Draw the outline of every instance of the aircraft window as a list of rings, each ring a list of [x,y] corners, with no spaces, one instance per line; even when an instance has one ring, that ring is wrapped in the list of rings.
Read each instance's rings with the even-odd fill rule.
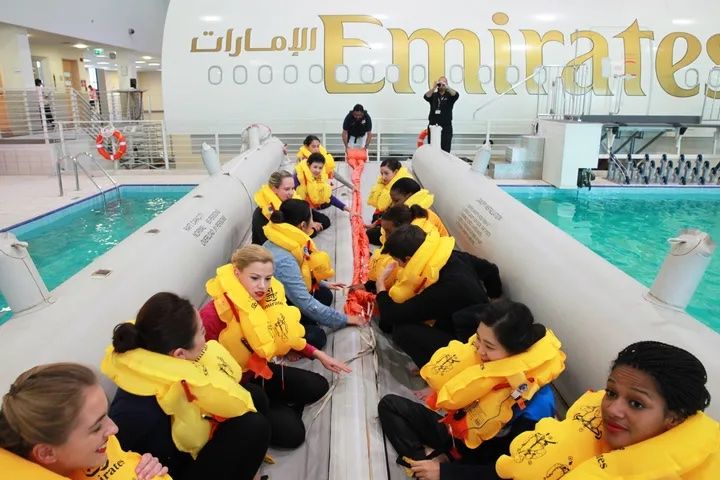
[[[386,80],[391,83],[394,83],[398,81],[400,77],[400,71],[399,66],[395,64],[387,65],[386,72]]]
[[[318,84],[323,82],[324,75],[324,71],[323,66],[318,64],[314,64],[309,67],[309,79],[311,83]]]
[[[286,65],[283,72],[284,81],[289,84],[293,84],[297,82],[299,76],[297,67],[294,65]]]
[[[233,80],[235,84],[241,85],[246,83],[248,78],[248,74],[247,69],[244,65],[236,65],[233,69]]]
[[[360,69],[360,78],[363,83],[372,83],[375,78],[375,69],[373,65],[369,64],[363,64]]]
[[[273,78],[273,73],[271,65],[261,65],[258,69],[258,81],[262,84],[268,84],[272,82]]]
[[[207,78],[209,83],[213,85],[218,85],[222,82],[223,76],[223,72],[220,66],[214,65],[208,68]]]
[[[690,68],[685,71],[685,75],[684,77],[687,88],[691,89],[697,87],[699,84],[699,71],[695,68]]]
[[[427,79],[425,66],[420,64],[412,66],[411,75],[412,81],[415,83],[424,83]]]
[[[478,79],[482,85],[486,85],[492,82],[492,68],[487,65],[481,65],[478,70]]]
[[[507,67],[506,72],[506,79],[508,83],[513,84],[517,83],[520,79],[520,71],[518,67],[513,65]]]
[[[462,65],[457,64],[450,66],[449,73],[449,81],[453,83],[458,84],[462,83],[464,70]]]
[[[350,75],[349,69],[347,65],[342,64],[336,65],[335,70],[335,80],[340,83],[347,83],[349,79]]]

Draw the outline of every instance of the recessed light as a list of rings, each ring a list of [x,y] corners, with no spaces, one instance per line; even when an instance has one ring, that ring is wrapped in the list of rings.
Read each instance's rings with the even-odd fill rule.
[[[148,56],[147,55],[145,56],[140,57],[145,60],[150,60],[154,57]]]
[[[160,63],[150,63],[147,65],[152,66],[160,66]]]
[[[202,16],[199,18],[203,21],[208,22],[218,22],[222,20],[222,16],[212,15],[207,15],[206,16]]]
[[[79,49],[83,49],[88,48],[88,45],[81,43],[77,43],[72,46]]]
[[[143,60],[137,60],[133,63],[140,64],[144,64],[147,63]]]
[[[694,19],[680,18],[676,19],[672,19],[672,24],[677,25],[691,25],[696,23]]]
[[[101,61],[96,63],[98,64],[96,65],[108,65],[109,63],[110,62]]]

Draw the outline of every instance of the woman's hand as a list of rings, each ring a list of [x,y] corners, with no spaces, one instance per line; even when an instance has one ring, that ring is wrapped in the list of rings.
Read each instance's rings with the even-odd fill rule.
[[[327,287],[332,290],[341,290],[347,288],[347,285],[343,283],[337,282],[326,282]]]
[[[319,232],[323,230],[323,227],[321,223],[312,221],[311,228],[315,230],[317,232]]]
[[[336,373],[349,373],[352,371],[347,364],[334,358],[321,350],[316,350],[314,353],[315,358],[320,361],[325,368],[330,371]]]
[[[168,473],[168,468],[162,465],[157,458],[146,452],[141,458],[135,470],[137,476],[137,480],[150,480]]]
[[[362,283],[358,283],[349,286],[348,289],[350,292],[355,291],[365,291],[366,289],[364,284]]]
[[[376,284],[380,284],[384,285],[386,280],[396,268],[397,267],[397,263],[393,261],[389,263],[386,267],[380,274],[377,279]]]
[[[347,325],[363,326],[367,324],[369,320],[370,319],[363,316],[357,315],[347,315]]]
[[[424,460],[416,461],[410,460],[411,469],[415,477],[420,480],[440,480],[440,463],[435,459],[430,460]]]

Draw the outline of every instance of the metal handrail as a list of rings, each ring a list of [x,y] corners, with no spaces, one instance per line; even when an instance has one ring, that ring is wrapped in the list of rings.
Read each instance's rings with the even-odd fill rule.
[[[107,207],[107,203],[105,193],[99,185],[95,181],[90,174],[83,165],[78,162],[77,157],[71,157],[73,161],[75,173],[76,181],[79,189],[78,171],[78,167],[83,171],[88,178],[98,190],[102,197],[104,207]]]
[[[535,70],[531,75],[526,77],[522,80],[513,85],[495,97],[479,107],[473,112],[473,120],[476,120],[476,115],[480,110],[484,109],[498,101],[507,94],[515,90],[515,88],[519,87],[523,85],[529,80],[533,78],[538,75],[540,71],[544,71],[545,67],[543,66]]]
[[[77,159],[82,156],[89,158],[93,163],[104,175],[113,185],[113,189],[118,192],[118,196],[120,195],[119,186],[118,182],[106,171],[90,152],[82,152],[73,157],[73,159],[77,164]],[[77,169],[75,172],[77,182]],[[83,167],[83,171],[87,172]]]

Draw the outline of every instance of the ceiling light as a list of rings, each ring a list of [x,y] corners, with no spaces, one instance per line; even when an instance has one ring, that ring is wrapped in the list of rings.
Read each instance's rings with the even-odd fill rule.
[[[81,43],[77,43],[72,46],[79,49],[83,49],[88,48],[88,45]]]
[[[148,56],[147,55],[145,56],[140,57],[145,60],[150,60],[154,57]]]
[[[160,66],[160,63],[150,63],[147,65],[152,66]]]
[[[101,61],[96,63],[98,64],[96,65],[108,65],[109,63],[110,62]]]
[[[144,64],[147,63],[143,60],[137,60],[133,63],[140,64]]]
[[[691,25],[696,23],[694,19],[678,18],[680,19],[674,19],[672,20],[672,24],[677,25]]]
[[[201,15],[200,20],[207,22],[218,22],[222,20],[222,16],[212,15],[208,15],[206,16],[202,16]]]

